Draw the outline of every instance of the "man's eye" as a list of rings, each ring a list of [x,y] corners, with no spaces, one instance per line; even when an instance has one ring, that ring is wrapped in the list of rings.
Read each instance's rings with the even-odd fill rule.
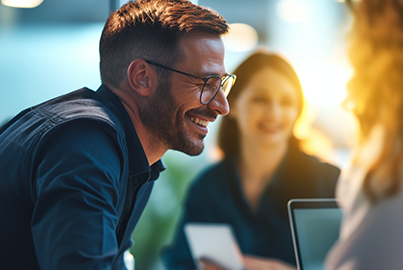
[[[202,87],[206,84],[202,83],[196,83],[196,86],[201,87]],[[206,85],[207,87],[207,84]]]

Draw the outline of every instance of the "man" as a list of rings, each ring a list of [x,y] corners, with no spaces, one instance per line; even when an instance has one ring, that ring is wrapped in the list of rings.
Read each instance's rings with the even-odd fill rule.
[[[105,25],[100,42],[100,65],[102,85],[96,92],[84,88],[43,103],[22,112],[0,129],[0,269],[125,269],[122,255],[131,245],[131,234],[146,204],[154,182],[164,167],[160,159],[169,148],[193,155],[199,155],[203,149],[203,139],[207,133],[207,124],[215,120],[218,115],[226,115],[229,111],[226,97],[236,77],[226,75],[224,65],[224,48],[220,36],[228,32],[228,25],[222,17],[211,11],[183,0],[139,0],[126,4],[110,16]]]

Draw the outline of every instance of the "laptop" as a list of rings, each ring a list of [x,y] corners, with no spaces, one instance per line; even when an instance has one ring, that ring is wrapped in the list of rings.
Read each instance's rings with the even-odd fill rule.
[[[342,212],[335,199],[293,199],[288,202],[288,211],[297,265],[299,270],[324,270],[324,263],[327,253],[336,241],[338,239],[342,217]]]

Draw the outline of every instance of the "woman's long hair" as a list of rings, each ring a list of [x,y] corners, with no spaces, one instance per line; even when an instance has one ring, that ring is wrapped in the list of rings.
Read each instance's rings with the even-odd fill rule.
[[[402,142],[403,136],[403,11],[403,2],[396,0],[362,0],[356,4],[349,0],[348,3],[354,13],[355,19],[350,38],[349,57],[355,72],[348,85],[348,94],[345,105],[352,105],[352,110],[358,120],[360,127],[360,138],[362,143],[368,139],[371,131],[375,125],[381,124],[385,132],[385,137],[381,143],[382,147],[381,153],[365,175],[363,187],[365,193],[371,202],[375,203],[381,198],[391,196],[398,193],[401,188],[401,167],[403,160]]]
[[[229,104],[233,103],[245,88],[254,74],[265,68],[269,68],[272,69],[283,76],[291,82],[295,89],[295,94],[297,95],[298,105],[298,115],[300,115],[302,110],[304,101],[301,83],[293,67],[281,56],[261,50],[252,54],[238,66],[234,72],[237,76],[237,80],[228,97]],[[239,129],[236,120],[228,116],[222,118],[218,132],[218,146],[224,153],[224,155],[233,154],[239,154],[240,142]],[[293,135],[289,142],[296,145],[298,144],[297,140]]]

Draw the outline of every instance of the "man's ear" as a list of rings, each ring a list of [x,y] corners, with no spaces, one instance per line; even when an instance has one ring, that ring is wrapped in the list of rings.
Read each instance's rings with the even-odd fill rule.
[[[141,59],[137,59],[132,61],[129,66],[127,70],[127,76],[130,87],[138,94],[142,96],[148,96],[151,92],[153,81],[154,76],[155,78],[155,73],[145,61]]]

